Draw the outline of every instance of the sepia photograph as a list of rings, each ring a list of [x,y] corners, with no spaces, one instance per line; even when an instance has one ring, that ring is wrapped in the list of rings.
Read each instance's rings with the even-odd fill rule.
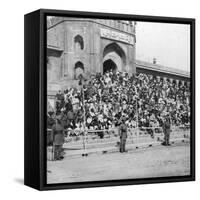
[[[46,16],[46,71],[47,75],[46,118],[46,172],[47,184],[54,184],[99,181],[126,180],[153,178],[187,176],[191,175],[191,82],[191,28],[189,24],[179,23],[136,21],[128,21],[117,19],[51,16]]]

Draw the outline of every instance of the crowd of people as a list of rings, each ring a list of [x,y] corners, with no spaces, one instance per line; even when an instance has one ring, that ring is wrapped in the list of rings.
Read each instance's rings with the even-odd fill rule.
[[[113,129],[119,126],[122,118],[125,119],[125,123],[128,128],[143,127],[155,127],[162,126],[162,116],[167,113],[170,117],[172,125],[177,126],[190,126],[190,89],[187,84],[183,85],[180,81],[179,85],[174,81],[159,79],[155,76],[142,73],[135,75],[129,75],[128,73],[109,70],[103,74],[99,73],[92,75],[87,81],[80,74],[79,79],[79,88],[72,87],[63,91],[59,91],[56,95],[56,104],[55,109],[48,109],[47,120],[47,125],[50,129],[55,123],[55,117],[60,115],[61,123],[65,130],[72,130],[80,132],[86,129],[93,130],[98,130]]]

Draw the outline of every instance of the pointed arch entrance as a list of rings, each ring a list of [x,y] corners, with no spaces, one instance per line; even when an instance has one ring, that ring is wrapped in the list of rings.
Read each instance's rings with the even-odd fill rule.
[[[116,43],[110,43],[104,48],[103,53],[103,68],[102,72],[104,73],[111,70],[115,72],[118,71],[123,71],[126,65],[126,56],[124,50]]]
[[[118,71],[117,70],[117,66],[115,62],[111,59],[108,59],[104,61],[103,64],[103,73],[107,73],[105,72],[110,71],[112,70],[114,72]]]
[[[75,63],[74,72],[74,79],[76,79],[76,81],[79,77],[79,76],[84,74],[84,66],[82,62],[79,61]]]

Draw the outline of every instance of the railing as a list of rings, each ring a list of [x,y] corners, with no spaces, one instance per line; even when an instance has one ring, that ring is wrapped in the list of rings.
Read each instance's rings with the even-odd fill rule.
[[[118,128],[111,128],[113,129],[95,130],[85,130],[85,134],[83,130],[70,130],[65,133],[65,139],[64,148],[70,150],[71,153],[74,153],[71,151],[81,150],[81,152],[86,153],[91,150],[97,148],[95,149],[100,149],[115,148],[119,146],[119,139]],[[161,143],[164,136],[163,132],[162,127],[141,127],[137,128],[128,128],[127,145],[131,146],[132,144],[136,148],[144,144],[147,145],[151,145],[155,143]],[[190,140],[190,126],[179,126],[177,127],[172,127],[171,129],[170,140],[173,141],[181,140],[185,139]],[[48,150],[53,154],[53,141],[49,141],[53,139],[51,133],[51,129],[48,129],[47,132],[48,136],[47,141],[51,150]],[[52,158],[48,158],[49,160],[53,160],[53,156],[52,154]]]

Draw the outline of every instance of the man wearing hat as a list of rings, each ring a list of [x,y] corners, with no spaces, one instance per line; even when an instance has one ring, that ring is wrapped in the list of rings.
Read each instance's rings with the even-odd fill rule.
[[[62,125],[61,124],[61,117],[63,116],[59,115],[57,116],[56,117],[56,122],[52,127],[53,142],[54,152],[54,160],[59,160],[63,159],[63,155],[62,154],[63,150],[62,147],[64,143],[64,129]]]
[[[120,151],[121,153],[126,152],[125,148],[127,136],[127,125],[125,123],[125,118],[123,117],[121,121],[121,124],[119,128],[120,143]]]
[[[165,113],[164,118],[163,125],[164,139],[164,143],[163,141],[162,145],[168,146],[170,145],[169,141],[171,128],[171,122],[170,118],[169,113]]]

